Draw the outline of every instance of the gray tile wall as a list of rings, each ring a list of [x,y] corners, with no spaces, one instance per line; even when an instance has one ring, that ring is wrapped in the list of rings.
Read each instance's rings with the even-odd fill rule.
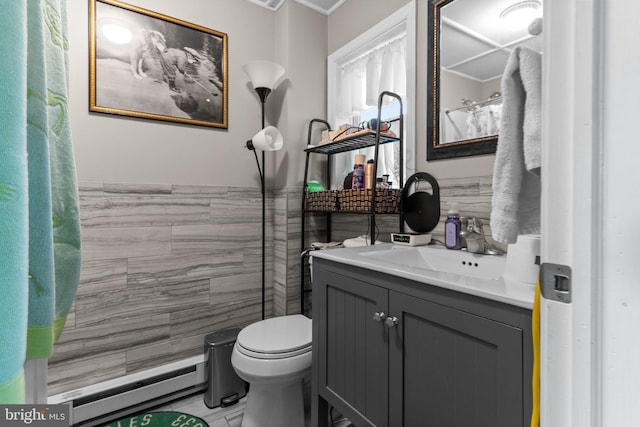
[[[261,315],[261,195],[258,189],[223,187],[80,182],[80,211],[82,230],[82,270],[77,296],[62,336],[49,363],[49,394],[55,394],[203,353],[204,335],[231,327],[241,327],[259,319]],[[267,197],[267,246],[266,257],[267,285],[274,275],[273,226],[274,199]],[[267,286],[267,316],[273,313],[273,287]]]
[[[460,178],[439,180],[441,212],[440,221],[438,225],[432,232],[433,239],[444,241],[444,222],[447,217],[447,212],[451,203],[457,203],[461,216],[475,216],[481,219],[484,225],[485,235],[491,236],[489,224],[492,193],[492,176],[484,176],[480,177]],[[367,234],[369,230],[366,216],[335,215],[335,220],[332,226],[332,239],[338,241]],[[396,215],[378,215],[375,220],[378,227],[377,239],[384,242],[390,242],[390,232],[399,231],[399,223]],[[410,231],[407,227],[404,231]]]
[[[261,318],[261,196],[258,189],[226,187],[80,182],[83,265],[77,296],[62,336],[49,363],[49,395],[55,394],[158,366],[202,353],[204,335],[231,327],[242,327]],[[267,195],[267,247],[266,254],[267,316],[300,313],[301,241],[301,189],[287,188],[274,191]],[[450,202],[457,202],[462,214],[479,216],[488,226],[491,198],[491,177],[441,180],[442,218],[443,222]],[[340,240],[362,234],[367,230],[365,215],[334,215],[333,240]],[[325,241],[325,216],[318,214],[306,214],[305,242]],[[389,241],[389,232],[398,229],[397,216],[379,216],[380,240]],[[305,313],[310,314],[311,293],[305,293]],[[434,231],[434,238],[442,239],[442,222]],[[306,288],[310,288],[308,268],[304,268]]]

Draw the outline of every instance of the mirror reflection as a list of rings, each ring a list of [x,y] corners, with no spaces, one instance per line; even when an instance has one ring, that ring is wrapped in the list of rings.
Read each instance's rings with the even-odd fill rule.
[[[434,51],[432,66],[433,83],[430,87],[430,118],[428,160],[490,153],[495,152],[496,142],[499,134],[502,102],[501,85],[502,74],[511,51],[517,46],[526,46],[538,52],[542,52],[542,37],[536,34],[536,29],[528,29],[536,17],[542,17],[542,3],[536,0],[433,0],[430,15],[432,22],[431,40]]]

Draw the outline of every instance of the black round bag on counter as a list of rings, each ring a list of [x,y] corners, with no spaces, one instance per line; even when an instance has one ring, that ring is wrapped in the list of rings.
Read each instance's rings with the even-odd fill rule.
[[[436,179],[428,173],[422,172],[417,172],[407,179],[402,194],[402,209],[404,216],[404,220],[411,229],[418,233],[429,233],[436,227],[440,220],[440,205],[439,186]],[[431,185],[432,194],[424,191],[415,191],[409,194],[411,188],[417,189],[420,181],[426,181]]]

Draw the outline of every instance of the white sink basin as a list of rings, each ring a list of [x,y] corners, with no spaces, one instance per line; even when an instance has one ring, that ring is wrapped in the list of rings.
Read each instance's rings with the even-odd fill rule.
[[[424,246],[412,247],[394,246],[389,249],[372,251],[364,251],[358,254],[367,258],[371,258],[402,267],[409,267],[413,269],[429,270],[483,279],[496,279],[502,277],[505,271],[506,261],[506,256],[476,254],[458,250],[449,250],[440,246]]]
[[[511,260],[507,269],[507,255],[480,255],[458,250],[449,250],[441,246],[432,245],[415,247],[399,246],[388,243],[384,243],[371,246],[342,248],[331,250],[311,251],[312,262],[317,258],[340,263],[346,266],[366,269],[428,285],[435,286],[529,309],[533,307],[535,286],[530,280],[524,281],[519,277],[514,277],[513,270],[528,272],[527,262],[514,264]],[[312,270],[317,267],[314,263]]]

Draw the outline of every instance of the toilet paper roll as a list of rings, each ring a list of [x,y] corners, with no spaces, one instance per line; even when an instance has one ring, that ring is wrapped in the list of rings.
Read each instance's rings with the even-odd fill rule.
[[[508,280],[512,280],[535,285],[539,275],[540,253],[540,235],[519,235],[515,244],[509,245],[507,255],[504,278]]]

